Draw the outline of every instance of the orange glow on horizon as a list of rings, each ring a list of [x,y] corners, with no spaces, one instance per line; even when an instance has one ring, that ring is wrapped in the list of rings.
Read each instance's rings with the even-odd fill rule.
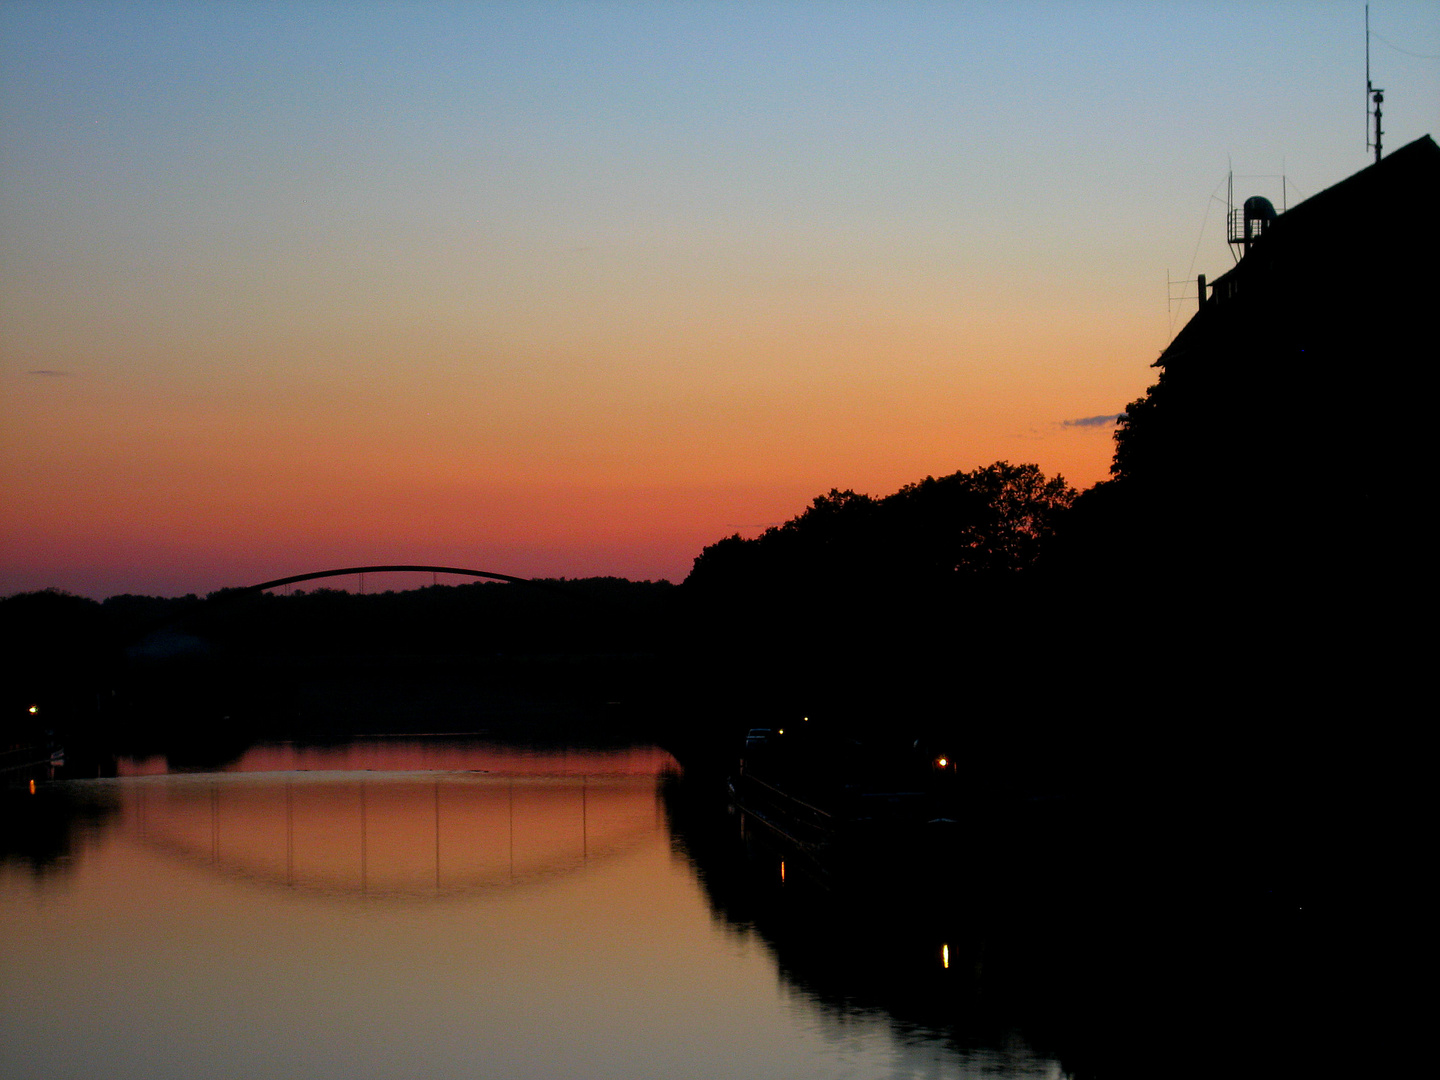
[[[681,580],[703,547],[733,533],[750,536],[794,516],[831,487],[884,496],[910,482],[1004,460],[1032,462],[1082,488],[1106,477],[1112,449],[1108,428],[1066,426],[1064,421],[1118,411],[1145,389],[1155,342],[1147,323],[1129,309],[1090,310],[1069,297],[1050,308],[1015,309],[1002,296],[966,295],[951,279],[906,293],[828,308],[799,296],[767,300],[738,323],[680,317],[689,304],[719,301],[675,295],[651,314],[595,323],[584,336],[545,322],[483,329],[454,313],[430,328],[421,360],[411,331],[383,327],[361,343],[341,325],[297,341],[263,327],[203,346],[180,338],[162,367],[9,380],[0,522],[9,560],[0,592],[51,585],[102,594],[121,591],[196,592],[331,565],[373,562],[454,562],[528,576],[616,576]]]

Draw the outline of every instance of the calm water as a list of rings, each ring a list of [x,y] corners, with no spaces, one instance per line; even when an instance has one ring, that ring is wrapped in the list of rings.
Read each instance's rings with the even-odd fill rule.
[[[330,748],[256,747],[222,771],[170,774],[163,759],[120,761],[117,777],[39,786],[23,843],[0,866],[0,1076],[141,1078],[258,1077],[1060,1077],[1067,1069],[969,991],[981,962],[977,947],[942,941],[922,925],[883,935],[832,911],[781,853],[754,846],[737,815],[677,811],[670,759],[660,750],[532,752],[453,740],[380,740]]]

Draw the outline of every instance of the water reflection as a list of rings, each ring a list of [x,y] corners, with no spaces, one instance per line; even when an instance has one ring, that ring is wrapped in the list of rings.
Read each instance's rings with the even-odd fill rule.
[[[250,747],[214,772],[178,772],[165,757],[118,760],[114,778],[51,786],[50,811],[72,821],[72,834],[96,839],[103,830],[216,882],[242,881],[280,895],[363,898],[367,904],[481,896],[523,884],[554,883],[654,842],[670,843],[687,880],[701,882],[711,925],[745,951],[758,944],[786,1009],[819,1022],[822,1040],[837,1048],[899,1040],[909,1072],[949,1076],[1060,1077],[1059,1057],[1036,1049],[1036,1036],[985,998],[980,980],[985,944],[911,903],[903,920],[875,898],[897,894],[913,881],[862,894],[833,888],[808,864],[745,834],[743,818],[726,816],[710,790],[694,791],[677,778],[670,756],[653,748],[600,751],[521,749],[455,740],[371,740],[324,746],[279,744]],[[656,908],[654,948],[680,958],[697,949],[693,929],[681,931],[659,913],[676,901],[655,891],[641,900]],[[664,1017],[669,1006],[652,1001],[640,1006]],[[691,978],[716,978],[702,967]]]
[[[770,954],[784,981],[837,1032],[882,1015],[902,1040],[943,1047],[968,1070],[996,1076],[1067,1076],[1077,1080],[1228,1075],[1273,1078],[1318,1072],[1366,1007],[1356,996],[1340,945],[1351,932],[1271,894],[1238,891],[1231,880],[1198,881],[1182,846],[1131,845],[1109,812],[1067,805],[1027,818],[993,819],[969,828],[953,823],[814,858],[765,829],[738,807],[717,812],[713,800],[691,798],[684,784],[666,784],[663,792],[677,853],[693,866],[717,924],[737,942],[758,943]]]
[[[632,848],[663,829],[656,800],[657,776],[676,767],[671,756],[653,747],[595,750],[514,748],[462,740],[389,739],[320,746],[281,744],[252,746],[217,772],[175,772],[165,757],[119,758],[106,770],[119,779],[8,785],[0,828],[0,860],[28,868],[37,877],[71,870],[80,850],[111,828],[185,863],[287,889],[397,897],[448,894],[508,886],[563,872]]]
[[[383,773],[337,771],[307,773],[246,773],[148,778],[120,786],[121,825],[147,843],[185,860],[274,885],[379,896],[435,894],[506,886],[579,867],[587,861],[625,850],[658,831],[654,775],[518,775]]]
[[[849,865],[823,865],[751,828],[713,792],[676,779],[660,750],[561,751],[437,739],[249,747],[213,772],[178,773],[163,757],[111,762],[111,778],[12,788],[0,810],[0,921],[11,971],[27,971],[25,987],[0,973],[0,1005],[10,1027],[0,1043],[0,1075],[18,1074],[26,1045],[56,1046],[70,1075],[212,1076],[215,1042],[195,1035],[226,1017],[227,1052],[261,1076],[284,1054],[304,1063],[289,1075],[340,1076],[400,1071],[398,1062],[437,1064],[435,1075],[677,1075],[708,1062],[712,1076],[1134,1077],[1160,1075],[1295,1075],[1331,1051],[1354,993],[1343,933],[1286,906],[1258,909],[1163,872],[1157,843],[1121,844],[1114,820],[1063,815],[1023,827],[984,822],[931,848],[892,843]],[[127,1024],[152,1033],[173,1067],[155,1069],[128,1049]],[[90,1045],[68,1037],[70,1015],[107,1034]],[[118,987],[142,987],[149,1011],[136,1018]]]
[[[118,819],[120,804],[115,790],[50,784],[29,778],[22,778],[0,790],[0,870],[13,867],[26,873],[39,884],[58,879],[74,869],[81,858]]]
[[[758,944],[769,954],[791,992],[837,1033],[882,1018],[906,1044],[944,1049],[965,1075],[1052,1078],[1071,1076],[1054,1029],[1042,1010],[1018,1008],[1012,994],[1016,966],[977,900],[985,884],[950,872],[953,852],[940,865],[922,837],[894,838],[871,850],[834,854],[821,861],[759,826],[743,810],[700,796],[681,781],[664,784],[663,794],[676,851],[693,867],[717,925],[737,942]],[[1043,985],[1050,972],[1031,970],[1022,975]]]

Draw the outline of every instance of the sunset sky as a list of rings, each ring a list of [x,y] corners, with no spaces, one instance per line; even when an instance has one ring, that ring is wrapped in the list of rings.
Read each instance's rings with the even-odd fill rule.
[[[91,595],[200,592],[293,573],[367,562],[442,563],[517,574],[682,579],[703,545],[785,520],[831,486],[885,495],[905,483],[1001,460],[1032,461],[1084,488],[1105,476],[1112,448],[1107,422],[1153,380],[1150,364],[1194,307],[1193,277],[1232,266],[1222,230],[1228,169],[1237,192],[1296,202],[1366,166],[1363,4],[533,3],[1,3],[0,21],[0,594],[51,586]],[[1386,150],[1440,130],[1440,6],[1379,0],[1371,5],[1373,78],[1385,91]],[[1167,274],[1188,281],[1189,305],[1167,307]]]

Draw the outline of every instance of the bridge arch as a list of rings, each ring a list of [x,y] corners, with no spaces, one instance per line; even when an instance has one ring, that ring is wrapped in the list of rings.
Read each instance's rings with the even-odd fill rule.
[[[129,641],[135,644],[187,621],[198,614],[217,610],[243,598],[260,594],[270,589],[307,581],[369,573],[402,572],[442,573],[518,584],[583,601],[593,602],[592,598],[562,587],[552,582],[527,578],[490,571],[459,567],[422,564],[378,564],[337,568],[287,576],[250,585],[226,588],[213,593],[178,611],[168,613],[131,634]]]
[[[457,567],[416,564],[381,564],[349,567],[318,571],[289,576],[239,588],[235,592],[262,592],[269,589],[314,580],[371,573],[400,572],[444,573],[454,575],[497,580],[509,583],[536,585],[542,584],[531,579],[489,571]]]

